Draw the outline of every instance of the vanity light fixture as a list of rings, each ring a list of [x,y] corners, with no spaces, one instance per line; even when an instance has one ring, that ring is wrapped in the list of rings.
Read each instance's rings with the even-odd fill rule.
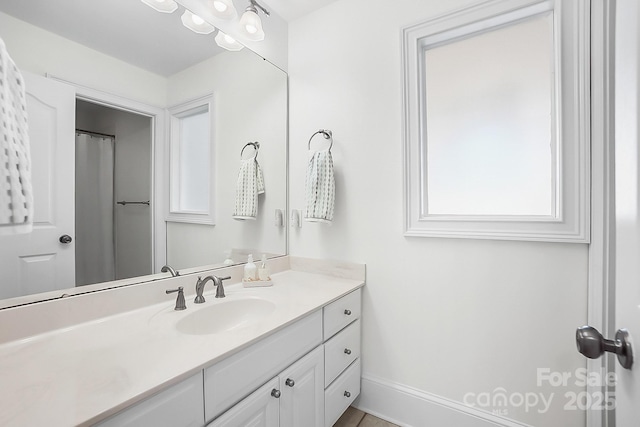
[[[240,30],[247,39],[253,41],[262,41],[265,36],[262,26],[261,20],[257,13],[259,8],[266,16],[270,16],[270,12],[256,2],[256,0],[250,0],[250,5],[247,7],[240,20]]]
[[[226,34],[219,30],[215,38],[217,45],[227,50],[232,51],[241,51],[244,47],[243,45],[230,36]]]
[[[140,0],[144,3],[159,12],[164,13],[173,13],[178,8],[178,4],[173,0]]]
[[[212,14],[220,19],[229,20],[236,18],[237,12],[233,2],[233,0],[209,0],[209,5],[211,6],[211,10]]]
[[[215,27],[208,23],[202,18],[200,16],[196,15],[186,9],[181,18],[183,25],[196,33],[201,34],[208,34],[212,33],[215,29]]]

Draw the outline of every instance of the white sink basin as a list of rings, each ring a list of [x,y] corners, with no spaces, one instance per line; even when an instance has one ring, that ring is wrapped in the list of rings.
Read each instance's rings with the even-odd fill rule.
[[[182,333],[195,335],[214,334],[249,326],[269,315],[275,310],[275,304],[269,301],[258,298],[218,301],[214,304],[201,308],[187,315],[176,323],[176,328]]]

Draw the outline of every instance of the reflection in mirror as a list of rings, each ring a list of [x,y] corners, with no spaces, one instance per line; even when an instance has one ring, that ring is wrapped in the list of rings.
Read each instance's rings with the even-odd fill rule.
[[[286,254],[286,228],[275,225],[275,209],[286,210],[287,74],[247,49],[234,53],[217,48],[213,34],[197,35],[180,23],[181,8],[174,14],[160,14],[138,1],[114,0],[104,3],[104,10],[96,10],[96,2],[28,0],[0,3],[0,34],[18,67],[27,74],[51,74],[60,80],[43,79],[62,91],[51,99],[60,100],[71,96],[72,104],[59,106],[71,110],[71,125],[58,126],[55,134],[30,139],[44,141],[39,158],[33,161],[34,179],[46,190],[54,173],[61,172],[71,183],[54,195],[50,189],[36,194],[35,220],[41,219],[40,229],[48,221],[63,229],[47,236],[54,249],[32,257],[5,257],[14,242],[0,236],[1,266],[4,271],[12,267],[14,275],[6,275],[11,283],[25,281],[25,270],[40,277],[26,286],[1,286],[0,295],[0,307],[80,292],[69,288],[83,284],[117,280],[103,285],[89,285],[86,291],[166,277],[168,273],[156,274],[166,262],[178,270],[193,272],[225,263],[246,262],[246,254],[277,256]],[[166,109],[212,94],[213,113],[210,121],[212,158],[208,184],[213,187],[215,225],[173,219],[169,211],[170,153],[164,129]],[[242,147],[251,140],[260,142],[259,162],[264,174],[265,192],[260,198],[256,220],[239,221],[232,218]],[[111,152],[101,169],[111,170],[112,178],[95,175],[87,163],[74,167],[76,134],[90,150]],[[127,99],[133,105],[148,106],[138,109],[113,108],[108,100],[80,98],[74,101],[74,90],[84,87],[109,99]],[[78,192],[82,186],[72,182],[76,173],[91,173],[81,184],[112,182],[112,192],[92,189],[86,194],[101,195],[94,201]],[[107,238],[97,238],[96,218],[104,216],[112,228],[101,231]],[[105,209],[83,217],[87,207],[76,207],[75,199],[90,206],[105,205]],[[42,108],[33,114],[46,119],[47,109],[56,102],[42,98]],[[67,268],[31,262],[66,258]],[[44,210],[64,205],[72,212],[62,215]],[[77,245],[93,243],[94,247],[79,254]],[[64,233],[72,237],[71,243],[60,243],[57,238]],[[26,298],[22,295],[50,292]],[[62,227],[63,220],[72,220]]]
[[[228,259],[234,262],[246,262],[248,253],[259,259],[261,253],[274,254],[284,254],[285,228],[275,226],[275,209],[286,209],[286,124],[282,119],[286,117],[286,105],[287,81],[282,72],[254,54],[243,51],[222,54],[174,76],[170,80],[168,99],[171,105],[196,96],[202,90],[214,94],[216,115],[212,126],[215,130],[214,144],[215,150],[214,182],[216,198],[216,226],[185,222],[167,222],[167,262],[178,269],[198,265],[206,265]],[[257,159],[264,175],[264,193],[258,199],[258,214],[254,220],[237,220],[232,217],[236,196],[236,184],[241,164],[241,153],[247,142],[259,141],[260,147]]]
[[[152,189],[151,175],[152,165],[152,127],[151,118],[129,112],[118,110],[80,100],[76,100],[75,181],[75,246],[67,249],[75,249],[76,286],[84,285],[152,274],[152,212],[150,204]]]
[[[215,224],[215,187],[212,179],[215,169],[215,155],[213,133],[214,115],[213,98],[211,95],[169,108],[168,112],[169,134],[169,207],[168,220]]]

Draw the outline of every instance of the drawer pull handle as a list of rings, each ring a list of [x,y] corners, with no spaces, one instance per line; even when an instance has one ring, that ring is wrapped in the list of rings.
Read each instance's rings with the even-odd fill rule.
[[[275,398],[280,398],[281,394],[280,390],[274,389],[271,391],[271,396],[273,396]]]
[[[351,397],[351,393],[349,391],[345,391],[344,394],[345,397],[349,398]]]
[[[350,355],[352,353],[350,349],[346,348],[345,347],[344,353],[348,355]]]
[[[295,381],[293,379],[289,378],[285,381],[286,386],[293,387],[295,385]]]
[[[351,310],[347,309],[345,309],[344,312],[345,315],[350,316],[352,314]]]

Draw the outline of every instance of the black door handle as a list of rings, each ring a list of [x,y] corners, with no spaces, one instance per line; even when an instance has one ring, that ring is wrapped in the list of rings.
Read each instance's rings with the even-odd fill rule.
[[[64,244],[68,244],[72,242],[72,240],[71,236],[65,234],[65,235],[60,236],[59,241]]]

